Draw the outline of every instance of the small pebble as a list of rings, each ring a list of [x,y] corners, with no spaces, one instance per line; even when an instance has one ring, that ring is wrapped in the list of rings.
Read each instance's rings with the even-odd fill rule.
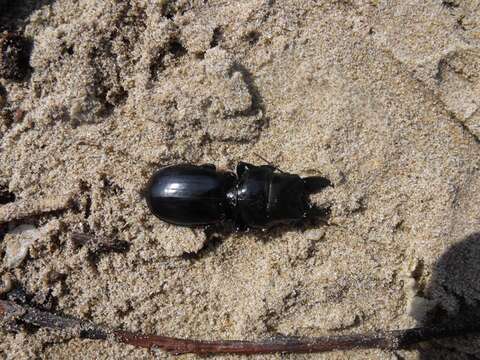
[[[2,278],[0,285],[0,295],[7,293],[11,290],[12,290],[14,281],[13,280],[12,275],[8,273],[7,273],[3,275]]]
[[[28,253],[30,247],[40,236],[40,231],[32,225],[24,224],[17,227],[12,231],[5,236],[6,249],[5,253],[4,262],[7,268],[14,268],[20,265]]]
[[[14,120],[15,122],[19,122],[22,121],[25,115],[25,111],[21,109],[17,109],[14,114]]]
[[[322,239],[325,234],[325,230],[323,229],[312,229],[305,232],[305,238],[308,240],[317,241]]]

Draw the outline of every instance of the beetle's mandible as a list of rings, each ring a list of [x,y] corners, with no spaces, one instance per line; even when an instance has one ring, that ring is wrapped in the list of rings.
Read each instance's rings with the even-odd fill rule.
[[[153,175],[147,186],[145,194],[149,209],[161,220],[180,226],[194,226],[221,225],[227,222],[232,222],[236,229],[267,229],[276,225],[296,223],[315,213],[317,209],[311,205],[308,197],[310,193],[318,191],[332,184],[326,177],[302,177],[295,174],[286,173],[271,165],[256,166],[241,161],[237,166],[236,173],[225,171],[217,171],[213,164],[199,165],[186,164],[169,166],[161,169]]]

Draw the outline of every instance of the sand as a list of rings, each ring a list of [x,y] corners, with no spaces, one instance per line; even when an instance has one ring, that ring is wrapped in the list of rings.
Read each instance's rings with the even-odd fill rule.
[[[0,117],[0,188],[8,207],[2,214],[23,214],[3,225],[4,238],[0,245],[4,283],[16,283],[32,295],[52,304],[54,310],[109,326],[142,332],[210,339],[255,339],[281,335],[311,336],[404,328],[424,324],[428,319],[459,315],[463,305],[479,302],[480,226],[480,9],[475,1],[310,1],[306,0],[184,1],[43,0],[23,2],[0,11],[0,30],[17,30],[31,40],[30,73],[23,81],[0,79],[5,95]],[[330,204],[332,212],[327,225],[283,227],[267,233],[236,233],[208,243],[203,231],[167,225],[151,215],[141,194],[150,175],[159,167],[183,162],[210,163],[231,170],[239,160],[262,164],[256,153],[291,173],[328,176],[335,186],[311,198],[318,204]],[[64,334],[44,331],[2,332],[0,336],[0,355],[7,359],[126,358],[169,358],[173,356],[111,343],[72,339]],[[409,351],[391,352],[372,350],[309,355],[275,355],[252,357],[262,359],[399,359],[466,358],[480,352],[478,341],[472,339],[431,343]],[[5,256],[9,242],[22,240],[15,227],[32,224],[40,232],[22,263],[12,268]],[[72,242],[70,233],[83,232],[130,243],[129,251],[100,253]]]

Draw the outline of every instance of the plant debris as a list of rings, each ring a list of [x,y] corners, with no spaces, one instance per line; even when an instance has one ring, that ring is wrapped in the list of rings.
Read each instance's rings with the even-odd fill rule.
[[[5,265],[9,268],[15,268],[21,264],[28,253],[29,249],[34,242],[40,238],[41,233],[35,226],[28,224],[23,224],[10,231],[5,238],[6,246],[4,261]]]
[[[83,246],[87,247],[89,251],[96,253],[116,252],[121,253],[128,251],[130,244],[126,241],[121,241],[117,239],[111,238],[102,237],[76,232],[72,233],[70,237],[75,247]]]
[[[283,337],[254,341],[230,340],[219,340],[209,341],[190,339],[184,339],[158,335],[146,335],[125,331],[106,329],[87,321],[71,317],[58,315],[29,306],[9,301],[0,300],[0,317],[5,328],[12,329],[20,323],[56,330],[66,331],[80,338],[99,340],[109,340],[144,348],[157,348],[175,354],[191,353],[196,354],[222,354],[226,353],[237,354],[297,353],[307,353],[374,348],[390,350],[404,349],[418,343],[434,339],[464,335],[480,332],[480,323],[475,321],[458,323],[452,322],[442,327],[420,328],[414,328],[402,330],[384,331],[375,333],[317,337],[313,338],[289,337]]]
[[[67,194],[65,195],[50,196],[38,199],[30,200],[20,200],[0,206],[0,223],[5,223],[14,220],[21,219],[39,214],[62,210],[69,208],[72,204],[73,194]]]

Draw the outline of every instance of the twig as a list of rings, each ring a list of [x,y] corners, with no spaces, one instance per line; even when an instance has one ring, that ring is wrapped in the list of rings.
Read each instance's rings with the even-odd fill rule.
[[[247,354],[259,354],[283,352],[296,353],[326,352],[336,350],[350,350],[362,348],[374,348],[392,350],[407,348],[420,342],[441,338],[465,335],[480,332],[480,324],[476,321],[459,324],[453,323],[444,327],[430,328],[418,328],[389,331],[367,334],[359,334],[339,336],[328,336],[312,338],[294,338],[288,337],[256,341],[245,341],[229,340],[209,341],[186,339],[162,336],[136,334],[128,331],[108,330],[87,321],[69,317],[57,315],[25,305],[21,305],[11,301],[0,301],[0,320],[5,324],[22,322],[40,327],[72,332],[80,338],[103,340],[111,339],[118,342],[144,348],[158,348],[174,354],[190,353],[199,354],[219,354],[224,353]]]
[[[34,200],[20,200],[0,206],[0,223],[5,223],[14,220],[49,212],[63,210],[71,206],[73,197],[73,193],[70,194],[46,197]]]
[[[125,252],[129,250],[130,245],[127,241],[123,241],[113,238],[113,239],[91,235],[77,232],[73,232],[70,237],[75,247],[86,246],[90,251],[94,253],[117,252]]]
[[[39,327],[60,330],[72,331],[77,333],[79,337],[91,339],[106,339],[109,332],[89,322],[71,317],[56,315],[46,311],[39,310],[30,306],[18,304],[12,301],[4,301],[0,300],[0,319],[3,324],[10,324],[18,322],[29,324]]]

